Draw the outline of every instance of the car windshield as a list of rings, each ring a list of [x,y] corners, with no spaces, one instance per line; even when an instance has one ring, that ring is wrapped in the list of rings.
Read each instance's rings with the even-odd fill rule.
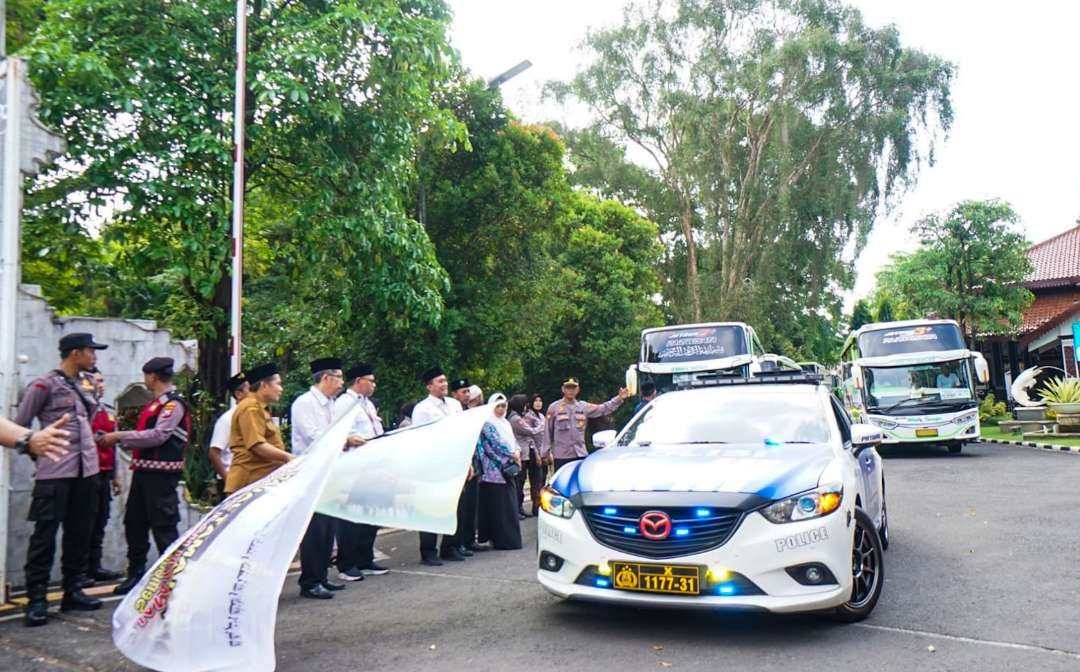
[[[863,369],[868,397],[867,402],[868,409],[885,411],[895,406],[901,414],[910,414],[913,409],[922,406],[939,406],[972,401],[974,397],[970,383],[969,368],[965,360],[897,367],[870,367]]]
[[[622,434],[618,445],[647,442],[659,444],[720,443],[782,444],[787,443],[826,443],[830,437],[830,426],[827,412],[817,395],[802,389],[751,389],[747,386],[733,386],[722,390],[703,390],[671,393],[660,397]]]

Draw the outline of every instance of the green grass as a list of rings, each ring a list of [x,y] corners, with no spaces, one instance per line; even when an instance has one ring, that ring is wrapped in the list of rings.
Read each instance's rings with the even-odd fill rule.
[[[983,425],[981,428],[981,435],[984,440],[997,440],[1016,441],[1020,440],[1053,445],[1060,445],[1080,447],[1080,438],[1056,438],[1051,435],[1044,437],[1023,437],[1009,433],[1003,432],[999,427]]]

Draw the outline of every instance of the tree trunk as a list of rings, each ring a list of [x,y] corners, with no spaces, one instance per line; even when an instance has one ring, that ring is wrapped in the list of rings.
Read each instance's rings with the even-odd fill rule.
[[[225,400],[226,384],[230,374],[230,323],[226,320],[213,324],[213,334],[199,338],[199,373],[200,389],[218,404]],[[227,268],[216,285],[212,305],[225,315],[229,315],[231,282],[231,276]]]
[[[687,286],[690,297],[693,321],[699,323],[702,319],[702,311],[697,261],[697,255],[692,226],[692,211],[684,205],[681,217],[681,228],[687,247]]]

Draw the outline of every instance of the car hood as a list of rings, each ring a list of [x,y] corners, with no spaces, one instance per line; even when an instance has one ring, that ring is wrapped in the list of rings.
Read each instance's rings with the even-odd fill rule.
[[[834,458],[833,450],[826,444],[788,444],[772,446],[753,444],[654,444],[645,446],[617,446],[601,450],[560,470],[551,485],[566,497],[595,492],[721,492],[753,494],[769,500],[784,498],[816,487],[822,473]]]

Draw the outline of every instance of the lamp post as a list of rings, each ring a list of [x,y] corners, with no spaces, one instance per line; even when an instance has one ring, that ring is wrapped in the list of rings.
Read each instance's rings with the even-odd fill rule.
[[[532,66],[532,62],[526,59],[520,62],[508,70],[496,76],[488,81],[487,85],[490,91],[496,89],[514,77],[523,72]]]

